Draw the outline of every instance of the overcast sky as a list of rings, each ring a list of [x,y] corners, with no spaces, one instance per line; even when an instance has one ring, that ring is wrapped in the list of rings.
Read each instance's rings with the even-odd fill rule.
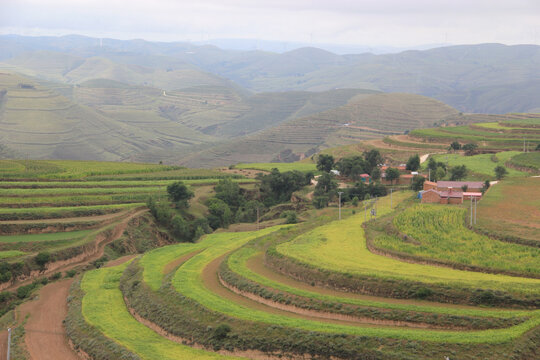
[[[289,42],[344,44],[371,46],[411,47],[426,44],[465,44],[495,42],[509,44],[540,44],[540,0],[378,0],[374,1],[356,0],[174,0],[0,0],[0,34],[13,33],[27,35],[53,35],[76,34],[124,39],[142,38],[149,40],[172,41],[203,41],[222,38],[256,39]]]

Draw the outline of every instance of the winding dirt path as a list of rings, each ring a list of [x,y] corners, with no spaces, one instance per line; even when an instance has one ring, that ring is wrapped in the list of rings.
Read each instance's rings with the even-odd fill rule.
[[[72,350],[68,342],[63,325],[63,321],[67,314],[67,298],[72,279],[68,279],[55,282],[47,285],[41,289],[38,299],[25,303],[19,307],[18,318],[22,320],[29,314],[28,320],[25,325],[25,343],[31,360],[80,360],[79,356]]]

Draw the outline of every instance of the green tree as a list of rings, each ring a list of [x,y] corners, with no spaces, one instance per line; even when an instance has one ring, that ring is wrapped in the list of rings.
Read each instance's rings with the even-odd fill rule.
[[[189,207],[189,200],[194,197],[194,193],[181,181],[170,184],[167,188],[167,192],[171,201],[177,204],[178,207],[185,208]]]
[[[312,202],[315,208],[320,209],[325,207],[328,206],[329,199],[328,196],[314,196],[313,200]]]
[[[459,142],[455,141],[450,144],[450,148],[455,151],[462,149],[461,148],[461,144]]]
[[[413,177],[413,180],[411,186],[412,190],[417,191],[419,191],[423,189],[423,185],[426,180],[423,176],[417,175]]]
[[[431,177],[434,182],[441,180],[446,176],[446,170],[442,167],[437,167],[435,173],[432,172]]]
[[[50,261],[50,254],[46,252],[39,252],[34,259],[37,265],[42,269],[44,269],[46,264]]]
[[[334,157],[331,155],[324,154],[320,154],[317,161],[317,169],[320,171],[325,172],[327,173],[331,171],[334,165]]]
[[[217,184],[214,189],[216,193],[216,197],[224,201],[230,208],[234,214],[238,209],[245,201],[238,183],[234,182],[230,179],[222,179]]]
[[[535,151],[540,151],[540,143],[536,146]]]
[[[450,180],[454,181],[458,181],[463,179],[466,177],[468,170],[466,166],[464,165],[459,165],[461,166],[456,166],[451,168],[450,171]]]
[[[351,202],[353,206],[358,206],[359,200],[360,199],[356,196],[353,197]]]
[[[380,180],[381,176],[381,172],[380,168],[377,167],[373,169],[371,173],[371,177],[373,181],[377,181]]]
[[[406,165],[406,170],[412,171],[416,171],[419,169],[420,165],[420,158],[418,154],[415,155],[410,157],[409,158]]]
[[[318,179],[318,182],[315,188],[314,194],[317,196],[326,195],[328,195],[330,199],[333,197],[334,193],[338,186],[333,176],[327,173],[323,173]]]
[[[175,215],[172,219],[170,224],[172,233],[175,238],[179,240],[187,241],[191,240],[189,227],[187,223],[183,217],[179,215]]]
[[[384,160],[379,151],[375,149],[366,152],[364,152],[364,158],[366,162],[366,171],[369,175],[379,164],[383,164]]]
[[[494,170],[497,180],[501,180],[504,176],[508,174],[508,172],[506,168],[504,166],[498,165]]]
[[[469,156],[474,155],[478,146],[478,145],[473,143],[470,143],[463,145],[463,150],[464,150],[466,155]]]
[[[399,179],[400,177],[400,173],[398,169],[396,168],[388,168],[386,171],[386,180],[390,181],[391,183],[392,185],[393,183],[393,181]]]
[[[208,220],[211,227],[215,229],[219,227],[227,228],[230,224],[232,220],[232,213],[229,207],[223,200],[216,198],[210,198],[206,203],[209,213]]]

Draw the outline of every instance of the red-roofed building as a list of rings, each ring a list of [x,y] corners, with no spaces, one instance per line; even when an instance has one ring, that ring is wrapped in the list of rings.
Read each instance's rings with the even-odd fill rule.
[[[463,192],[457,191],[452,191],[452,188],[448,191],[441,191],[433,189],[430,189],[422,192],[422,198],[421,203],[429,203],[452,204],[459,204],[463,203],[464,196]]]
[[[460,181],[437,181],[437,190],[443,191],[451,189],[454,191],[462,191],[463,186],[468,186],[466,191],[471,192],[481,192],[484,186],[483,182]]]
[[[432,189],[437,189],[437,183],[435,182],[428,181],[426,180],[423,185],[423,189],[424,191]]]
[[[366,183],[370,183],[371,182],[371,178],[369,174],[363,173],[365,174],[360,174],[359,176],[362,182]]]

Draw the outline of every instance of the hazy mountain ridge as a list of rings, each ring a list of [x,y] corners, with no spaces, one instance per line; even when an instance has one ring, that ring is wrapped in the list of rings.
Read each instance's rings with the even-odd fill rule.
[[[387,92],[407,92],[433,97],[466,112],[526,112],[540,105],[540,94],[536,81],[540,76],[540,45],[519,45],[509,46],[497,44],[463,45],[380,55],[367,54],[337,55],[317,48],[302,48],[283,53],[223,50],[211,45],[199,45],[178,42],[174,43],[150,42],[142,40],[131,40],[97,39],[80,36],[48,37],[33,38],[18,36],[0,36],[1,61],[20,66],[13,58],[34,51],[43,50],[61,52],[77,57],[88,58],[106,58],[118,64],[133,65],[151,69],[161,76],[160,70],[174,72],[188,69],[199,74],[205,83],[231,80],[251,91],[257,92],[302,90],[307,91],[320,91],[338,88],[355,88],[381,90]],[[181,80],[149,82],[145,80],[147,85],[172,89],[182,89]],[[219,77],[210,79],[208,72]],[[79,80],[74,76],[71,81],[75,83]],[[526,89],[521,89],[520,84],[526,84]],[[463,96],[464,92],[475,96]]]

